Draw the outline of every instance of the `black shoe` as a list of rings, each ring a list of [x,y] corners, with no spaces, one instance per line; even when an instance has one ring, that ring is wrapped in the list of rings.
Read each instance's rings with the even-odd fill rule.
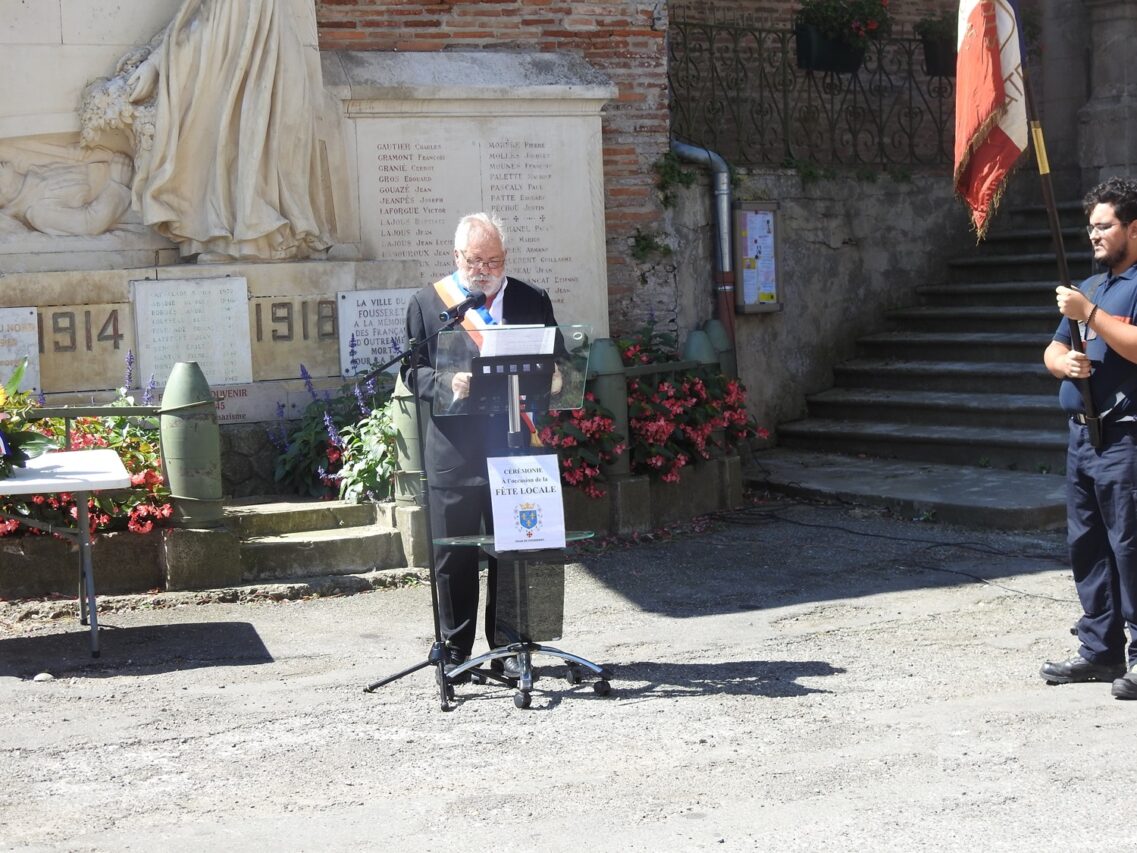
[[[1131,670],[1121,677],[1113,681],[1111,692],[1112,696],[1118,699],[1137,699],[1137,664]]]
[[[444,669],[451,684],[463,684],[470,681],[470,670],[465,671],[452,678],[449,677],[451,672],[463,664],[468,659],[468,654],[453,648],[448,648],[444,650],[445,660]]]
[[[521,668],[517,656],[511,656],[506,658],[496,658],[491,661],[491,669],[509,679],[518,680],[521,676]]]
[[[1040,671],[1041,677],[1051,684],[1112,681],[1125,674],[1125,665],[1120,663],[1100,665],[1090,662],[1077,655],[1060,662],[1045,662]]]

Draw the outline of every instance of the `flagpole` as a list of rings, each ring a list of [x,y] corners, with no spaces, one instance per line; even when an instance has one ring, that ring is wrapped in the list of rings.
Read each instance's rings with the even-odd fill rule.
[[[1027,116],[1041,185],[1042,194],[1055,251],[1060,281],[1063,286],[1072,290],[1059,217],[1053,191],[1049,165],[1041,123],[1038,118],[1026,67],[1024,62],[1021,70]],[[1091,445],[1097,448],[1101,447],[1101,425],[1092,396],[1089,377],[1074,380],[1082,398]],[[1071,348],[1080,352],[1085,351],[1078,323],[1068,318]]]

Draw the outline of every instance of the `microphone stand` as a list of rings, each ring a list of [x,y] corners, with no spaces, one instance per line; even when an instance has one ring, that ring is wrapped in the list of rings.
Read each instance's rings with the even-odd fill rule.
[[[411,368],[408,372],[415,412],[415,420],[419,438],[419,461],[421,474],[420,505],[425,509],[425,529],[427,541],[429,581],[434,629],[434,639],[426,659],[400,671],[371,683],[364,688],[364,692],[371,693],[383,686],[429,666],[436,666],[442,712],[451,710],[451,686],[444,668],[447,661],[446,645],[441,636],[433,536],[429,505],[429,485],[426,474],[425,457],[425,435],[418,392],[416,360],[423,347],[427,345],[441,333],[452,329],[463,320],[466,309],[456,311],[454,316],[445,321],[444,325],[421,341],[408,340],[408,348],[363,376],[357,381],[368,382],[398,362],[406,362]]]

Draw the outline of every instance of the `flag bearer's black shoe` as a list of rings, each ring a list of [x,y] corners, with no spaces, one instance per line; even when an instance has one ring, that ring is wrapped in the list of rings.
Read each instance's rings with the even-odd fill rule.
[[[1134,665],[1127,673],[1113,682],[1111,692],[1112,696],[1119,699],[1137,700],[1137,665]]]
[[[1045,662],[1040,671],[1040,676],[1050,684],[1114,681],[1125,674],[1125,665],[1120,663],[1114,664],[1095,664],[1086,660],[1078,654],[1066,660],[1059,662]]]

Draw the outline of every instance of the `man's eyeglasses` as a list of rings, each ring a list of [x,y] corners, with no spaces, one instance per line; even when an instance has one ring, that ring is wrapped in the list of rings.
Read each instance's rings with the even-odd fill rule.
[[[1119,223],[1113,222],[1109,223],[1089,224],[1085,229],[1088,236],[1093,237],[1095,233],[1104,233],[1109,231]]]
[[[492,271],[499,271],[504,267],[505,259],[502,257],[497,257],[486,259],[476,257],[471,258],[466,255],[464,250],[459,250],[459,253],[468,267],[473,268],[484,267]]]

